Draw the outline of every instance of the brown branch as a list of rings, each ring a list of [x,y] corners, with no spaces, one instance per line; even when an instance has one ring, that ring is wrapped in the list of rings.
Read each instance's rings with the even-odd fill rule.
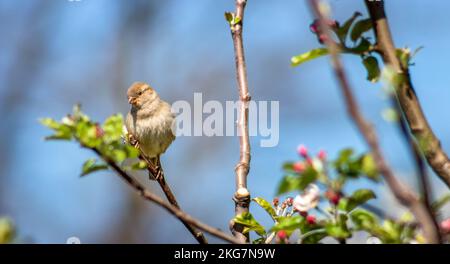
[[[139,195],[146,199],[155,203],[165,209],[180,220],[181,222],[186,223],[190,226],[193,226],[225,241],[236,244],[240,244],[242,242],[236,238],[232,236],[228,235],[219,229],[215,228],[203,223],[184,212],[179,208],[165,201],[160,197],[154,194],[149,191],[141,184],[118,166],[115,162],[108,158],[103,156],[100,151],[94,148],[89,148],[92,150],[110,166],[117,174],[139,193]]]
[[[243,44],[242,34],[244,14],[244,10],[247,2],[246,0],[236,0],[236,10],[233,16],[238,19],[238,23],[230,22],[232,36],[234,47],[236,70],[238,86],[240,102],[239,109],[239,115],[237,125],[238,133],[240,144],[240,158],[238,163],[235,168],[236,180],[236,191],[233,198],[235,202],[235,216],[249,211],[250,199],[250,193],[247,188],[247,178],[250,167],[250,159],[251,159],[249,138],[248,125],[248,105],[251,98],[249,93]],[[247,242],[249,238],[243,232],[244,227],[231,221],[230,228],[234,235],[243,242]]]
[[[421,188],[421,195],[428,214],[432,216],[433,224],[436,231],[440,244],[443,240],[439,231],[439,225],[436,219],[436,216],[432,208],[431,201],[433,196],[432,189],[429,183],[425,165],[423,158],[420,152],[419,147],[417,143],[412,137],[408,130],[405,118],[402,114],[398,101],[395,96],[391,96],[392,105],[396,112],[399,117],[398,124],[402,135],[408,145],[413,156],[417,171],[419,179],[419,185]]]
[[[398,180],[384,158],[381,151],[376,134],[373,128],[365,119],[361,113],[360,109],[354,97],[343,66],[339,56],[339,48],[336,43],[332,40],[329,25],[325,22],[326,18],[320,10],[317,0],[309,0],[314,15],[319,19],[320,27],[327,36],[325,43],[330,51],[331,58],[334,71],[343,93],[349,115],[353,120],[371,150],[373,156],[378,170],[383,175],[386,182],[398,201],[409,209],[415,216],[417,220],[421,225],[428,243],[439,243],[439,237],[433,223],[433,217],[429,213],[426,207],[414,193],[405,185]]]
[[[177,202],[176,198],[167,182],[166,183],[164,172],[160,166],[159,170],[155,168],[155,166],[148,157],[145,156],[140,149],[140,148],[135,145],[140,152],[141,153],[140,158],[146,162],[148,171],[157,181],[170,204],[180,209],[181,209]],[[180,219],[183,224],[194,237],[200,244],[209,244],[203,233],[197,230],[187,222]]]
[[[417,141],[426,143],[421,149],[424,154],[427,161],[434,171],[446,184],[450,189],[450,161],[447,155],[442,148],[439,140],[434,133],[429,124],[423,112],[413,87],[408,68],[403,66],[398,59],[396,55],[396,49],[391,34],[384,7],[384,1],[374,1],[366,0],[365,2],[371,17],[374,27],[375,34],[377,42],[377,46],[385,64],[391,66],[396,73],[403,77],[403,79],[395,90],[398,101],[411,131]]]

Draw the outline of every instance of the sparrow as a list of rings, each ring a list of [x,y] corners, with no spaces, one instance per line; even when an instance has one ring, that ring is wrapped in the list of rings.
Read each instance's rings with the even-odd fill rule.
[[[153,165],[160,169],[160,155],[164,153],[170,145],[175,139],[174,131],[175,115],[171,112],[171,108],[170,104],[161,99],[155,90],[146,83],[142,82],[134,82],[128,89],[127,93],[128,101],[131,106],[131,108],[127,115],[125,122],[125,126],[129,135],[130,141],[136,141],[142,153],[152,161]],[[154,179],[154,177],[149,178]]]

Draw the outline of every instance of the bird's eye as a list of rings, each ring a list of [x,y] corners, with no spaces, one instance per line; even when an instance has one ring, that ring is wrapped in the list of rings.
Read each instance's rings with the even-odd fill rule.
[[[138,94],[138,95],[142,95],[143,93],[143,91],[139,91]]]

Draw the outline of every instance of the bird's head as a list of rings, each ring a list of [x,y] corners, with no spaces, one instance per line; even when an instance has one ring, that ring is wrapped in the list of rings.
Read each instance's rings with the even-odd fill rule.
[[[159,98],[155,90],[152,88],[147,84],[143,82],[134,82],[129,88],[127,92],[128,102],[134,107],[138,109],[142,107],[147,104],[151,103]]]

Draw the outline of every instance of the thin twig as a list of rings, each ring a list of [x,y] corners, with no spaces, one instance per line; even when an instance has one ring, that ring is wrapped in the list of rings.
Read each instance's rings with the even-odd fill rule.
[[[434,227],[433,218],[429,213],[426,207],[415,194],[405,185],[398,180],[384,158],[381,151],[376,134],[373,128],[365,119],[361,113],[360,109],[354,97],[340,58],[338,48],[332,40],[329,27],[326,21],[326,16],[319,10],[318,0],[309,0],[310,5],[314,14],[319,20],[321,29],[327,36],[325,43],[329,49],[332,61],[332,65],[336,76],[339,83],[345,99],[348,113],[355,123],[360,132],[371,149],[377,168],[383,176],[389,187],[399,202],[411,210],[422,227],[426,239],[428,243],[439,243],[439,238]]]
[[[139,147],[137,147],[141,154],[139,157],[147,163],[147,168],[149,173],[152,174],[159,184],[168,201],[174,206],[180,209],[180,207],[170,187],[167,183],[165,179],[164,171],[160,166],[159,170],[155,168],[155,164],[152,163],[150,159],[143,154]],[[181,220],[183,224],[194,237],[200,244],[208,244],[208,242],[204,235],[188,223],[182,220]]]
[[[237,125],[238,133],[240,144],[240,158],[238,163],[235,168],[236,180],[236,191],[233,198],[235,202],[235,216],[249,211],[250,199],[250,193],[247,187],[247,178],[250,168],[250,159],[251,159],[249,138],[248,125],[248,105],[251,98],[249,93],[243,44],[242,34],[244,14],[244,10],[247,2],[246,0],[236,0],[236,9],[234,16],[239,19],[237,23],[230,23],[235,55],[236,69],[237,78],[240,102],[239,109],[239,115]],[[243,232],[244,227],[231,221],[230,228],[235,236],[243,242],[247,242],[249,238]]]
[[[168,211],[182,222],[197,228],[206,232],[225,241],[236,244],[240,244],[242,242],[236,238],[232,236],[228,235],[219,229],[209,226],[194,218],[177,207],[165,201],[160,197],[154,194],[149,191],[140,183],[118,166],[115,162],[108,158],[103,156],[98,149],[94,148],[89,148],[92,150],[110,166],[115,172],[141,195],[145,199],[153,202],[162,207]]]
[[[423,142],[421,150],[424,154],[427,161],[434,171],[446,184],[450,189],[450,161],[447,155],[442,148],[439,140],[430,126],[422,110],[420,103],[414,90],[410,76],[408,67],[405,68],[400,62],[396,55],[396,49],[391,34],[384,7],[384,1],[374,1],[366,0],[365,2],[372,21],[377,42],[378,52],[381,56],[385,64],[391,66],[395,73],[403,77],[395,91],[399,104],[409,126],[411,132],[418,142]]]

